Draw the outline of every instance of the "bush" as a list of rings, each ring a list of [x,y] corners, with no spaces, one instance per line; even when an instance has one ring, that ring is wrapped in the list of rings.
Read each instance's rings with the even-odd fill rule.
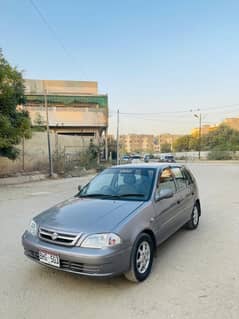
[[[208,153],[208,160],[230,160],[232,159],[232,155],[227,151],[213,150]]]
[[[32,132],[45,132],[46,131],[46,127],[44,126],[35,126],[33,127],[32,128]]]

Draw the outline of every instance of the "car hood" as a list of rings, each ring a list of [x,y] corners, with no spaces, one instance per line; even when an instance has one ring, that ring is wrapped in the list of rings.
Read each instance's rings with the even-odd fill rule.
[[[145,202],[139,201],[111,200],[99,199],[72,198],[57,205],[51,208],[34,218],[34,219],[39,226],[56,230],[60,230],[72,232],[94,233],[111,231],[123,220]]]

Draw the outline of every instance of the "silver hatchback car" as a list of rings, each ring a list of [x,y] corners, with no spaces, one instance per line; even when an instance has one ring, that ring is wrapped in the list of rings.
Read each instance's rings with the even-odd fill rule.
[[[146,164],[142,163],[117,166],[107,169],[95,177],[86,185],[80,189],[77,195],[45,211],[34,218],[22,237],[22,242],[26,256],[39,263],[57,269],[82,275],[106,277],[124,273],[127,279],[137,282],[142,281],[147,278],[150,273],[156,247],[184,225],[189,229],[197,228],[201,212],[201,208],[196,180],[192,174],[186,167],[179,164],[157,163]]]

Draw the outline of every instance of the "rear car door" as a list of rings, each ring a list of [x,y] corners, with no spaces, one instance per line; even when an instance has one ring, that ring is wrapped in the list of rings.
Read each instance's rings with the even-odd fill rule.
[[[181,168],[181,169],[186,181],[187,187],[187,191],[186,195],[188,199],[187,201],[186,214],[187,222],[191,216],[191,215],[195,201],[196,192],[194,182],[192,177],[189,171],[184,167]]]
[[[177,228],[176,217],[178,213],[179,205],[179,198],[177,192],[175,181],[171,169],[169,168],[164,168],[159,174],[156,187],[156,194],[160,194],[160,190],[165,189],[171,189],[174,193],[173,197],[167,199],[163,199],[158,201],[154,200],[155,218],[155,226],[157,234],[157,239],[158,243],[164,240],[172,234],[175,230]]]
[[[177,216],[177,222],[179,226],[183,225],[185,223],[189,220],[192,211],[193,203],[193,198],[192,189],[189,182],[187,174],[185,172],[183,167],[171,167],[176,183],[178,197],[180,209],[179,208],[179,213]]]

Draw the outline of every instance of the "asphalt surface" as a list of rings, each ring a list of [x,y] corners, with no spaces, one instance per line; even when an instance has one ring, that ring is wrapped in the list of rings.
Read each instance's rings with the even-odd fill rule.
[[[76,276],[44,267],[28,260],[23,254],[21,243],[21,235],[33,216],[44,209],[74,194],[78,185],[86,182],[87,178],[74,178],[62,180],[44,181],[18,185],[0,187],[0,315],[0,319],[23,318],[45,319],[52,318],[81,318],[85,319],[98,318],[110,319],[127,318],[170,318],[183,319],[187,318],[234,319],[239,319],[239,165],[208,165],[204,164],[191,166],[198,180],[201,195],[202,215],[199,228],[194,231],[180,230],[158,248],[151,275],[145,282],[138,284],[131,283],[125,280],[123,276],[117,278],[102,280]]]

